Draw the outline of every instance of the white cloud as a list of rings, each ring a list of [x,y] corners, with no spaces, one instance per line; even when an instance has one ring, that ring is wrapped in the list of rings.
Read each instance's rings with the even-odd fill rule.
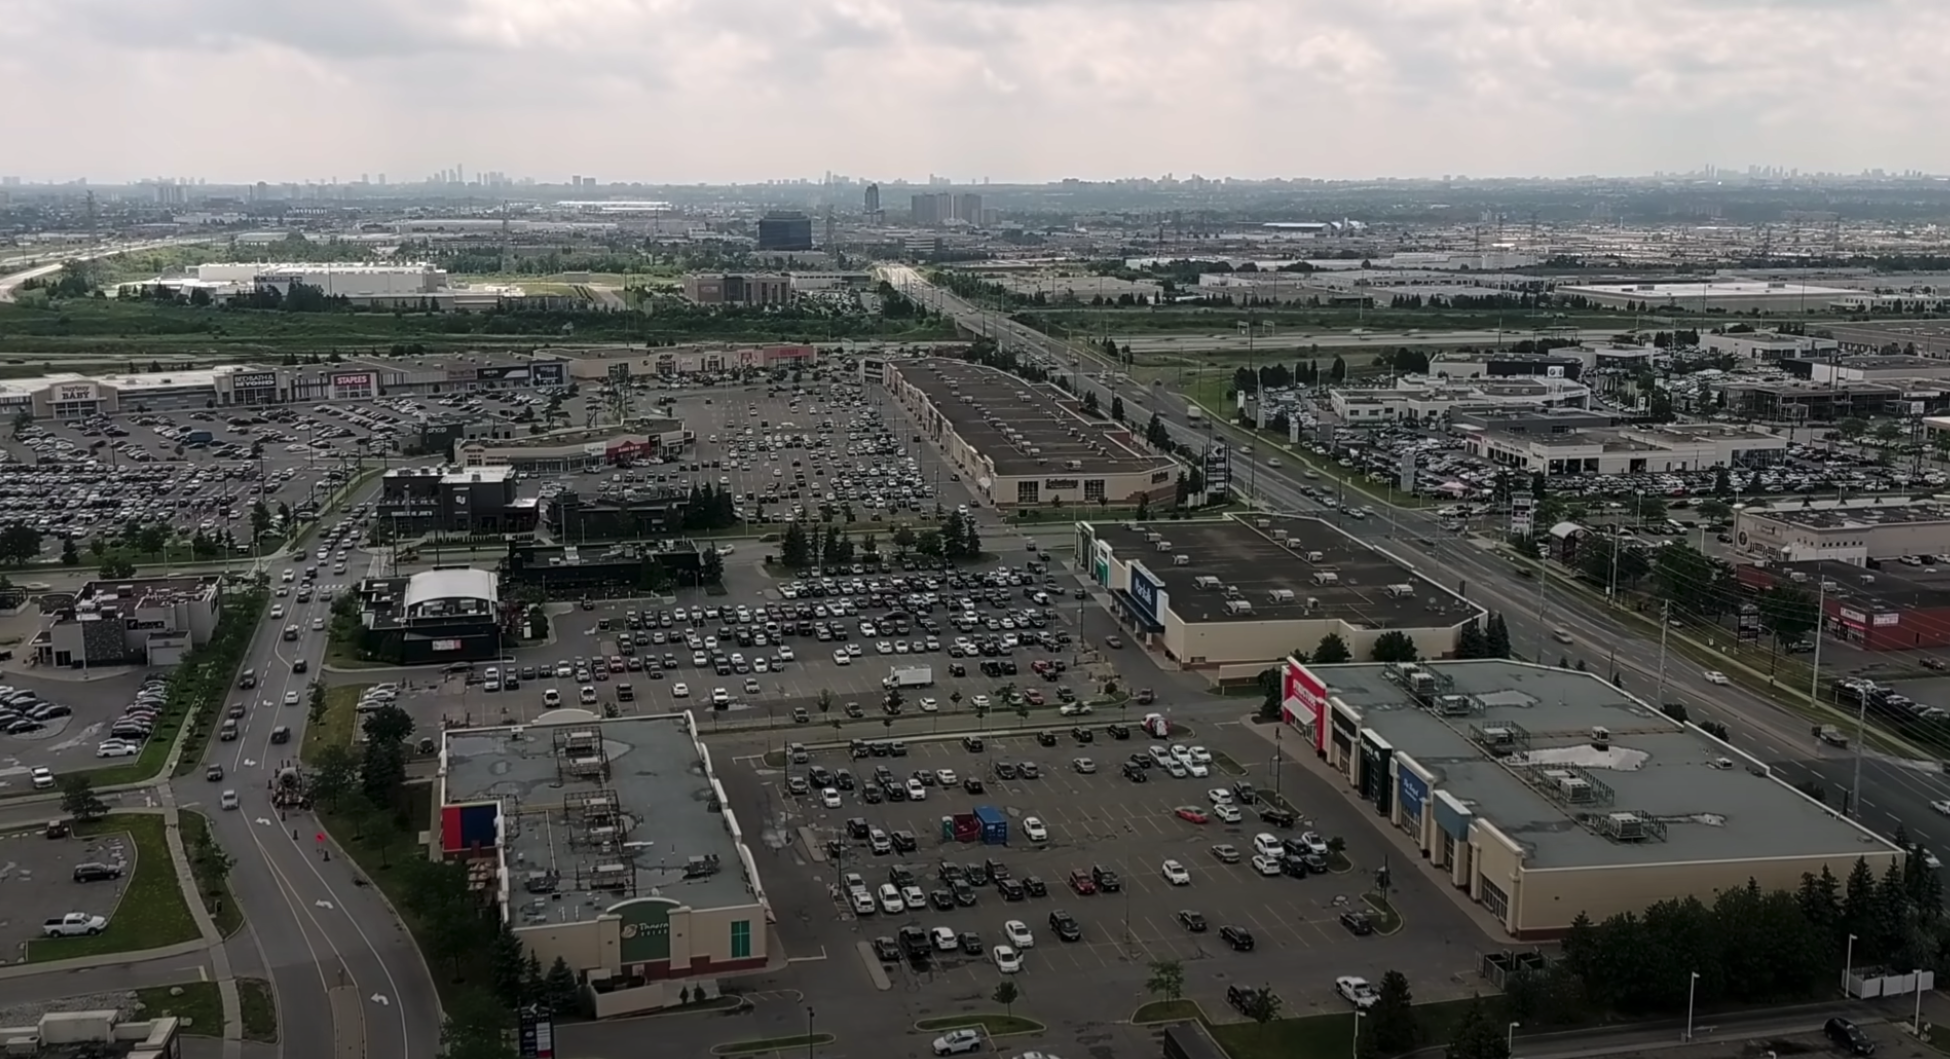
[[[1949,96],[1950,5],[1938,0],[1635,0],[1627,5],[1530,0],[514,0],[271,2],[261,0],[0,0],[0,76],[19,88],[0,118],[0,171],[45,177],[180,174],[222,179],[349,178],[366,171],[407,179],[457,163],[552,179],[588,172],[607,179],[706,181],[812,174],[828,169],[868,176],[1041,179],[1163,173],[1314,176],[1627,173],[1752,162],[1849,171],[1868,166],[1950,170],[1950,142],[1936,133],[1933,104]]]

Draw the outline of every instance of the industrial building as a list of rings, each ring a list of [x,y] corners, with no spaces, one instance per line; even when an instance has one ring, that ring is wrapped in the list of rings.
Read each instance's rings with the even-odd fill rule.
[[[812,220],[801,211],[770,211],[758,221],[756,227],[756,249],[760,251],[809,251],[814,249]]]
[[[1592,675],[1518,662],[1488,660],[1408,664],[1286,665],[1283,714],[1320,758],[1387,822],[1404,831],[1430,871],[1483,906],[1514,939],[1560,937],[1580,914],[1595,922],[1669,899],[1700,897],[1746,885],[1794,891],[1808,872],[1846,878],[1860,858],[1878,878],[1907,852],[1799,791],[1747,753],[1676,720]]]
[[[1733,357],[1742,360],[1775,361],[1827,355],[1838,351],[1838,344],[1835,339],[1816,336],[1781,333],[1772,331],[1720,332],[1708,331],[1700,335],[1700,347],[1708,353]]]
[[[412,666],[495,659],[501,657],[504,626],[519,615],[504,610],[495,573],[474,568],[439,568],[403,577],[366,579],[357,586],[362,629],[358,646],[363,659]]]
[[[1562,376],[1477,379],[1464,384],[1437,377],[1411,375],[1398,378],[1379,386],[1358,388],[1334,387],[1328,396],[1335,415],[1347,425],[1364,426],[1439,419],[1465,409],[1495,409],[1586,408],[1591,394],[1589,386]]]
[[[413,467],[389,469],[383,475],[377,504],[378,518],[391,526],[398,537],[411,537],[434,533],[513,533],[534,531],[534,506],[518,504],[515,469],[504,466],[472,466],[458,470],[442,467]]]
[[[611,1017],[671,1006],[720,977],[765,969],[780,953],[769,925],[773,920],[739,814],[735,811],[689,713],[605,719],[590,710],[558,709],[515,727],[450,729],[444,733],[438,771],[439,857],[465,864],[476,891],[497,906],[516,937],[546,968],[560,957],[589,989],[596,1018]]]
[[[1797,586],[1817,599],[1822,613],[1822,630],[1830,637],[1865,651],[1899,651],[1950,646],[1950,574],[1936,563],[1950,564],[1950,555],[1923,555],[1875,563],[1870,570],[1845,562],[1829,560],[1744,564],[1735,568],[1742,584],[1757,593],[1782,584]],[[1950,535],[1939,534],[1938,541],[1950,541]]]
[[[792,276],[784,274],[694,273],[685,275],[683,282],[684,298],[693,304],[708,306],[752,306],[785,305],[792,300],[794,286]]]
[[[366,308],[437,309],[443,311],[475,311],[493,308],[504,298],[524,296],[519,288],[494,286],[478,287],[451,287],[446,270],[424,263],[378,264],[354,263],[209,263],[190,266],[187,276],[162,277],[122,284],[117,294],[136,297],[146,290],[162,288],[186,298],[202,297],[219,304],[240,296],[271,289],[287,297],[295,285],[304,285],[328,297]]]
[[[1603,475],[1670,472],[1724,467],[1751,467],[1780,462],[1786,455],[1787,438],[1770,433],[1728,424],[1704,423],[1607,428],[1589,427],[1546,434],[1475,428],[1463,430],[1464,444],[1471,454],[1503,466],[1534,473]]]
[[[221,577],[213,576],[132,579],[123,581],[90,581],[74,592],[51,592],[40,595],[39,602],[47,623],[29,644],[38,666],[85,669],[91,667],[128,665],[158,667],[178,665],[191,648],[209,642],[221,616],[224,589]]]
[[[1736,512],[1733,529],[1736,546],[1753,555],[1780,562],[1825,560],[1860,567],[1872,560],[1892,559],[1904,555],[1950,553],[1950,508],[1937,499],[1879,495],[1833,500],[1781,500],[1777,506],[1742,505]]]
[[[1830,312],[1832,302],[1863,293],[1853,289],[1810,285],[1778,281],[1719,280],[1702,282],[1563,285],[1554,289],[1556,298],[1581,298],[1591,305],[1610,308],[1707,313],[1736,313],[1797,314]]]
[[[1938,321],[1905,321],[1882,323],[1841,323],[1829,325],[1827,329],[1843,353],[1903,354],[1941,360],[1950,358],[1950,323]]]
[[[1110,592],[1114,614],[1139,642],[1185,668],[1248,666],[1254,671],[1334,634],[1341,637],[1355,658],[1371,658],[1376,640],[1389,630],[1407,634],[1423,658],[1452,655],[1463,627],[1484,615],[1482,609],[1416,573],[1386,553],[1320,518],[1256,516],[1234,518],[1136,523],[1078,523],[1075,554],[1088,557],[1091,579]]]
[[[995,505],[1006,508],[1129,506],[1148,496],[1154,503],[1174,498],[1180,465],[1168,456],[1154,452],[1123,423],[1086,415],[1068,394],[986,366],[941,357],[883,362],[882,382],[966,482]]]

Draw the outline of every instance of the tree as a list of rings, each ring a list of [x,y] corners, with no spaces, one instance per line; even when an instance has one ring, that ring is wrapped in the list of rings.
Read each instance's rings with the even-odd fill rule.
[[[1122,397],[1113,395],[1110,409],[1110,418],[1120,423],[1124,421],[1125,417],[1125,407]]]
[[[253,504],[249,516],[254,540],[263,537],[269,530],[273,520],[270,510],[263,501],[259,500]]]
[[[1487,658],[1509,659],[1512,654],[1512,645],[1506,622],[1500,613],[1492,613],[1489,618],[1485,632],[1487,647]]]
[[[200,871],[201,880],[206,884],[205,895],[215,898],[224,892],[224,884],[237,862],[235,858],[227,854],[206,825],[199,837],[194,848],[186,851]]]
[[[807,531],[798,521],[789,524],[782,537],[780,559],[786,567],[796,570],[813,566],[813,543]]]
[[[1456,657],[1460,659],[1480,659],[1488,657],[1488,641],[1483,631],[1476,622],[1472,621],[1464,626],[1458,638]]]
[[[1148,991],[1166,1001],[1181,1000],[1185,983],[1185,974],[1183,964],[1176,960],[1161,960],[1150,963],[1150,975],[1147,980],[1145,986]]]
[[[1262,700],[1256,715],[1258,720],[1265,722],[1277,721],[1281,718],[1283,703],[1283,670],[1277,667],[1262,670],[1258,675],[1257,682],[1262,691]]]
[[[441,1032],[441,1059],[517,1059],[518,1052],[509,1035],[511,1009],[498,1003],[491,994],[470,990],[461,992],[460,1003],[447,1005]]]
[[[500,921],[488,954],[496,999],[511,1010],[531,1003],[531,984],[528,977],[528,969],[531,955],[506,921]]]
[[[1419,660],[1419,650],[1413,639],[1400,630],[1388,630],[1377,637],[1372,650],[1373,661],[1388,663],[1405,663]]]
[[[1012,1008],[1014,1003],[1019,1001],[1021,997],[1021,989],[1013,978],[1004,978],[997,985],[991,994],[991,998],[993,1002],[1003,1005],[1005,1009],[1005,1015],[1012,1014]]]
[[[95,792],[91,779],[84,773],[70,773],[62,776],[60,781],[61,805],[64,813],[77,822],[85,822],[100,819],[108,814],[110,808]]]
[[[1332,361],[1329,374],[1332,382],[1339,383],[1344,382],[1347,374],[1347,365],[1343,357],[1337,354]]]
[[[540,605],[534,605],[529,608],[526,617],[527,635],[529,640],[544,641],[548,639],[551,627],[549,618],[544,608]]]
[[[103,560],[99,571],[100,577],[105,580],[124,580],[135,577],[137,570],[135,564],[131,561],[121,556],[111,556]]]
[[[1150,516],[1150,498],[1148,493],[1140,493],[1133,516],[1135,521],[1146,521]]]
[[[1312,664],[1342,664],[1353,661],[1351,652],[1345,640],[1337,633],[1330,633],[1323,637],[1316,648],[1309,654]]]
[[[823,714],[828,713],[834,704],[835,698],[831,690],[822,688],[816,700],[818,711]]]
[[[1456,1028],[1446,1049],[1447,1059],[1509,1059],[1507,1026],[1500,1026],[1492,1022],[1480,998],[1473,998]]]
[[[580,1003],[580,988],[576,974],[567,964],[563,956],[557,956],[544,978],[541,1002],[552,1014],[568,1014],[576,1011]]]
[[[1816,628],[1819,622],[1819,604],[1816,598],[1804,589],[1790,582],[1781,582],[1762,592],[1757,601],[1761,626],[1767,630],[1778,645],[1794,643]]]
[[[1412,997],[1406,977],[1400,971],[1391,969],[1384,974],[1377,989],[1377,1000],[1367,1015],[1376,1049],[1383,1054],[1394,1054],[1408,1051],[1418,1044],[1420,1033],[1417,1017],[1412,1007]]]
[[[0,528],[0,563],[14,565],[27,563],[38,556],[41,547],[42,535],[40,531],[26,524],[10,523]]]
[[[1278,1017],[1282,1004],[1281,998],[1267,985],[1248,991],[1243,1004],[1243,1014],[1263,1029],[1266,1024]]]
[[[712,585],[723,584],[724,566],[721,554],[714,546],[708,546],[701,557],[700,566],[700,578],[703,584]]]
[[[358,782],[358,755],[350,746],[333,743],[319,748],[314,757],[307,783],[308,792],[312,798],[332,811],[337,811],[343,800],[356,789]]]
[[[31,411],[23,409],[15,414],[12,420],[12,430],[14,438],[18,440],[26,430],[32,427],[34,419]]]
[[[75,541],[72,536],[63,536],[60,560],[62,565],[71,567],[79,564],[79,555]]]

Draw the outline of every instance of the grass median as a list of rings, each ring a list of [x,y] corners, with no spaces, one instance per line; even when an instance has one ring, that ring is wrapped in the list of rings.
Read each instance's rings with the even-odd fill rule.
[[[1334,1014],[1274,1020],[1263,1025],[1251,1022],[1207,1024],[1208,1031],[1233,1059],[1291,1059],[1296,1056],[1324,1056],[1348,1054],[1354,1040],[1355,1018],[1352,1011]],[[1448,1042],[1473,1000],[1413,1004],[1421,1042]]]
[[[276,1044],[278,1040],[278,1024],[276,999],[271,985],[267,980],[254,978],[237,979],[244,1039],[253,1041]]]
[[[1047,1029],[1046,1025],[1036,1020],[1004,1013],[975,1013],[971,1014],[928,1019],[916,1023],[916,1029],[928,1032],[946,1032],[958,1029],[977,1028],[990,1037],[1016,1035],[1040,1032]]]
[[[29,943],[28,960],[35,963],[145,951],[197,940],[200,934],[184,896],[168,847],[163,816],[149,813],[119,813],[78,825],[74,834],[83,839],[125,834],[132,848],[132,866],[120,901],[111,912],[95,912],[110,919],[108,928],[98,935],[35,939]]]
[[[367,684],[329,685],[325,691],[325,708],[322,716],[309,724],[301,744],[299,756],[302,763],[308,765],[314,764],[319,752],[327,746],[350,747],[354,740],[358,722],[357,704],[363,693],[373,685]]]
[[[173,1017],[183,1020],[183,1032],[195,1036],[221,1038],[225,1030],[220,988],[215,981],[192,981],[170,986],[151,987],[137,990],[136,996],[142,1018]]]

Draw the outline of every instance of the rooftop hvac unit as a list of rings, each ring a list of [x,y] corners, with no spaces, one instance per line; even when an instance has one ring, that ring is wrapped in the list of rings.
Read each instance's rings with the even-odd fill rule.
[[[1411,584],[1404,583],[1386,586],[1385,593],[1392,598],[1405,598],[1413,595],[1415,587]]]
[[[1288,531],[1282,529],[1272,531],[1272,536],[1275,541],[1282,544],[1286,543],[1289,536]]]
[[[1592,800],[1592,786],[1588,780],[1579,776],[1565,774],[1553,778],[1554,785],[1560,797],[1567,802],[1578,803]]]
[[[1156,550],[1160,552],[1171,552],[1173,547],[1172,542],[1166,540],[1160,540],[1155,543]]]
[[[1319,609],[1320,605],[1320,601],[1318,597],[1309,596],[1305,601],[1305,606],[1307,610],[1311,611]]]
[[[1611,737],[1609,730],[1603,726],[1592,726],[1590,744],[1596,750],[1603,751],[1608,749]]]
[[[1332,571],[1317,571],[1312,576],[1313,582],[1319,586],[1331,586],[1339,584],[1340,579],[1337,573]]]
[[[1628,811],[1609,813],[1606,818],[1607,830],[1620,841],[1634,841],[1643,839],[1646,835],[1645,820],[1636,813]]]
[[[622,889],[627,887],[629,880],[629,870],[626,865],[619,863],[606,863],[596,865],[591,873],[591,886],[598,889]]]
[[[1263,518],[1259,518],[1255,520],[1255,528],[1264,529],[1270,528],[1270,520]],[[1280,534],[1276,534],[1278,537]]]
[[[1315,550],[1306,552],[1303,557],[1306,561],[1315,563],[1323,561],[1325,557],[1323,552]]]
[[[1190,565],[1191,557],[1183,553],[1173,555],[1173,565],[1181,567]]]
[[[1225,608],[1228,613],[1234,615],[1244,615],[1252,613],[1252,606],[1250,602],[1242,599],[1230,599],[1225,602]]]
[[[1295,599],[1295,593],[1289,589],[1274,589],[1269,592],[1269,601],[1276,604],[1291,604]]]
[[[1436,697],[1432,705],[1437,713],[1444,716],[1466,716],[1471,712],[1468,697],[1461,695],[1449,694]],[[1504,740],[1508,742],[1509,734],[1508,729],[1493,729],[1493,731],[1501,732]]]
[[[1081,470],[1083,466],[1082,460],[1070,460],[1065,463],[1066,469],[1073,470]]]
[[[1145,533],[1145,540],[1150,543],[1155,543],[1163,539],[1161,533],[1153,531]]]
[[[1412,693],[1421,694],[1427,694],[1433,691],[1436,685],[1436,678],[1434,674],[1425,670],[1417,670],[1406,674],[1408,688]]]
[[[1515,735],[1509,728],[1498,726],[1482,728],[1482,742],[1490,748],[1509,747],[1515,744]],[[1464,696],[1444,696],[1438,703],[1439,707],[1446,706],[1454,700],[1463,700]],[[1464,713],[1467,709],[1466,704],[1459,706]]]
[[[1195,587],[1204,590],[1208,590],[1222,587],[1222,582],[1218,577],[1209,575],[1201,575],[1194,579]]]

